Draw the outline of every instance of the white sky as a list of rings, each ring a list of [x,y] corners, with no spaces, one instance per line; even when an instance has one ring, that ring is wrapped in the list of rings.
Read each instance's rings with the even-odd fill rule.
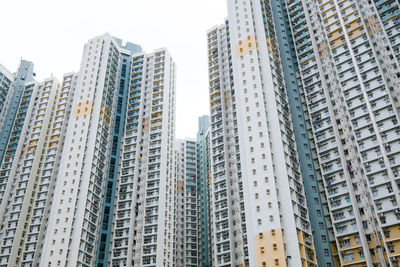
[[[167,47],[177,65],[177,108],[176,112],[177,124],[176,132],[178,138],[196,137],[198,116],[209,114],[206,31],[216,25],[222,23],[227,15],[226,6],[226,0],[47,0],[8,0],[1,3],[1,11],[0,21],[2,36],[0,44],[0,63],[12,72],[16,71],[21,58],[31,61],[35,64],[36,77],[39,81],[53,74],[60,80],[63,73],[79,70],[83,46],[89,39],[106,32],[125,41],[129,41],[141,45],[144,51],[150,52],[157,48]]]

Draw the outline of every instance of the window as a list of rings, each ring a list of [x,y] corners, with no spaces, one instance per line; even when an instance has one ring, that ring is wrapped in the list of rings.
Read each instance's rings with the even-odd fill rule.
[[[317,191],[316,186],[312,186],[312,190],[315,194]]]
[[[390,231],[384,231],[384,234],[386,238],[390,238]]]
[[[353,255],[352,251],[349,252],[352,254],[348,254],[343,256],[343,261],[350,261],[354,260],[354,253]]]
[[[350,240],[346,239],[347,240],[343,240],[339,242],[340,247],[346,247],[351,245]]]

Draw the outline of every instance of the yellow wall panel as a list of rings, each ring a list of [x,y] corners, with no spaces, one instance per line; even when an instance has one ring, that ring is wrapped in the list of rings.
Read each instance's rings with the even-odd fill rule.
[[[256,258],[257,266],[287,266],[285,252],[285,247],[283,239],[283,234],[282,229],[275,229],[268,232],[264,232],[254,236]],[[263,265],[264,262],[267,265]]]

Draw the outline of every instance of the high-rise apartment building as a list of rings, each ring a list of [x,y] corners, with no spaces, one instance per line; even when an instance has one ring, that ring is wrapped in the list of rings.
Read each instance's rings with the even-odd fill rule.
[[[318,181],[318,173],[316,170],[318,164],[315,166],[312,155],[312,146],[307,134],[307,124],[302,107],[301,97],[301,93],[297,85],[296,66],[296,60],[293,56],[293,48],[290,41],[291,33],[287,26],[286,8],[285,4],[278,1],[271,1],[271,8],[277,35],[276,43],[279,47],[280,57],[287,59],[281,61],[286,87],[286,92],[288,96],[289,110],[291,114],[299,160],[309,214],[311,224],[313,232],[314,242],[318,265],[323,266],[334,266],[328,231],[328,225],[325,218],[326,212],[323,206],[326,200],[320,193]]]
[[[75,90],[71,104],[71,113],[68,119],[68,126],[66,130],[64,145],[62,153],[50,211],[47,234],[43,242],[43,249],[40,262],[41,265],[91,266],[95,263],[100,230],[108,221],[101,220],[102,208],[106,201],[105,194],[108,189],[108,171],[112,164],[111,156],[113,147],[114,116],[117,112],[120,86],[119,74],[121,71],[123,50],[115,39],[106,34],[92,39],[85,45],[80,70],[76,78]]]
[[[399,105],[400,74],[399,70],[400,16],[398,1],[237,1],[228,1],[229,19],[224,26],[210,30],[208,34],[209,49],[210,91],[212,131],[219,114],[216,105],[227,106],[227,93],[217,91],[227,87],[229,72],[233,83],[237,124],[241,174],[248,182],[243,185],[244,200],[250,191],[260,197],[258,191],[259,181],[248,178],[260,175],[257,162],[259,152],[254,149],[260,140],[264,140],[270,150],[265,161],[267,171],[271,157],[276,187],[279,191],[275,200],[280,206],[282,226],[291,228],[295,225],[298,233],[296,242],[286,240],[288,230],[283,234],[285,262],[275,262],[291,266],[316,263],[313,253],[313,242],[319,265],[328,266],[398,266],[399,201],[398,154],[400,150]],[[269,246],[259,239],[254,246],[250,239],[258,227],[246,222],[247,229],[249,262],[255,254],[258,260],[265,261],[264,252]],[[292,196],[293,207],[278,198],[280,194],[291,188],[285,195]],[[253,220],[260,214],[246,207],[245,220]],[[310,209],[310,221],[314,235],[311,239],[306,206]],[[292,164],[281,165],[285,162],[283,154]],[[223,122],[226,129],[230,122]],[[300,217],[301,227],[296,226]],[[217,207],[216,203],[211,203],[212,208]],[[300,169],[302,179],[291,178],[300,176]],[[287,213],[294,215],[293,221]],[[223,113],[225,120],[230,116]],[[214,167],[213,175],[219,170]],[[214,237],[213,242],[222,240]],[[259,112],[259,105],[264,109]],[[260,138],[255,138],[257,131]]]
[[[268,3],[253,1],[228,1],[229,18],[224,25],[211,29],[208,33],[210,96],[211,110],[211,154],[212,160],[211,205],[212,257],[215,266],[247,265],[252,266],[287,265],[292,266],[314,266],[316,261],[311,228],[290,115],[278,47],[273,43],[276,38],[273,22],[270,18],[271,8]]]
[[[14,78],[13,76],[4,66],[0,65],[0,112],[1,114],[4,109],[4,105],[8,94],[9,94],[11,86],[11,82],[12,83]]]
[[[184,266],[185,258],[185,196],[185,145],[184,141],[175,140],[175,184],[174,188],[175,192],[174,197],[174,242],[173,249],[174,253],[173,258],[173,262],[174,266]]]
[[[58,99],[64,97],[64,92],[61,91],[58,83],[53,77],[40,83],[32,82],[26,84],[22,99],[20,103],[5,154],[1,167],[1,181],[0,190],[1,198],[0,215],[2,219],[0,257],[0,266],[23,266],[38,265],[43,237],[46,233],[48,213],[55,178],[54,171],[58,162],[59,148],[58,143],[67,106],[65,99],[58,103]]]
[[[185,140],[185,145],[185,216],[185,266],[189,266],[193,267],[198,266],[199,256],[199,243],[198,230],[199,219],[198,204],[197,161],[197,146],[195,140]]]
[[[260,266],[274,264],[293,266],[313,266],[317,264],[317,254],[321,264],[328,266],[333,264],[322,204],[323,200],[318,192],[317,176],[313,164],[310,145],[306,135],[306,123],[302,124],[303,130],[294,129],[292,121],[297,120],[290,111],[289,107],[292,103],[287,91],[296,80],[285,79],[289,76],[282,70],[293,68],[284,62],[291,57],[290,50],[286,50],[288,57],[280,49],[280,39],[291,38],[280,33],[287,28],[276,27],[276,23],[285,26],[281,3],[265,1],[228,1],[228,10],[229,18],[224,25],[212,29],[208,32],[212,146],[213,178],[211,189],[213,197],[211,207],[215,214],[211,228],[214,264],[222,266],[246,264]],[[220,197],[242,201],[240,210],[228,206],[240,201],[229,201],[222,206],[227,210],[220,213]],[[313,192],[312,221],[308,215],[306,193]],[[317,235],[318,248],[314,248],[311,225],[318,226]],[[217,164],[216,151],[221,153],[220,160],[230,159],[230,163],[224,162]],[[305,138],[302,149],[296,143],[298,136]],[[228,188],[236,184],[240,185],[238,190]],[[215,191],[222,189],[222,197]],[[220,230],[225,230],[224,235],[218,235]],[[235,165],[236,171],[227,169]],[[218,225],[220,218],[226,219],[222,223]],[[239,191],[239,199],[233,196]],[[226,152],[231,148],[236,153]],[[237,222],[242,222],[241,230]],[[238,173],[238,179],[232,178]],[[302,126],[296,122],[295,127]]]
[[[395,0],[228,0],[228,19],[207,32],[210,115],[199,118],[197,139],[175,140],[175,65],[168,51],[163,48],[147,54],[136,44],[128,43],[107,34],[90,39],[85,46],[79,73],[66,73],[60,83],[53,76],[41,82],[34,81],[33,63],[22,60],[18,70],[14,75],[0,65],[0,266],[202,266],[292,266],[397,267],[400,261],[400,2]]]
[[[210,157],[209,159],[210,139],[209,131],[210,121],[209,116],[206,115],[199,118],[199,126],[196,140],[188,139],[175,141],[175,189],[176,191],[174,201],[175,208],[174,225],[174,266],[210,266],[209,249],[209,199],[208,180],[210,176]]]
[[[175,65],[166,49],[159,49],[149,54],[143,53],[138,45],[127,43],[106,34],[92,39],[85,45],[80,72],[67,74],[60,85],[53,77],[37,84],[33,79],[33,64],[23,60],[15,78],[1,67],[2,91],[1,127],[0,216],[1,220],[0,237],[0,266],[119,266],[123,265],[160,266],[172,266],[173,245],[174,185],[175,79]],[[195,153],[191,159],[196,164]],[[196,167],[190,171],[196,173]]]
[[[25,83],[33,81],[33,63],[22,59],[20,65],[16,74],[11,76],[6,69],[1,70],[4,75],[1,87],[2,95],[4,96],[4,100],[0,100],[2,104],[2,108],[0,110],[0,125],[1,129],[0,134],[0,161],[4,160],[3,159],[8,142],[17,113],[20,102],[23,97],[23,93],[25,89]],[[17,121],[20,123],[24,123],[20,116]],[[11,84],[6,80],[12,80]]]
[[[176,156],[175,160],[176,168],[175,174],[176,176],[175,196],[174,241],[174,258],[175,256],[174,266],[198,266],[199,258],[199,247],[198,226],[199,222],[198,203],[197,172],[197,156],[196,141],[187,139],[185,140],[176,140],[176,146],[175,150]]]
[[[305,121],[313,152],[315,166],[317,167],[317,178],[324,203],[324,211],[329,227],[329,235],[335,266],[399,266],[399,229],[400,221],[399,199],[399,144],[400,136],[399,117],[400,71],[399,66],[400,28],[399,1],[330,1],[282,1],[279,12],[285,19],[286,43],[280,42],[281,58],[287,58],[291,69],[285,76],[286,82],[293,74],[297,79],[298,92],[294,92],[290,98],[292,113],[301,100],[305,117],[298,120]],[[284,54],[285,46],[291,48],[292,53]]]
[[[198,118],[198,129],[196,141],[197,145],[197,185],[198,207],[198,240],[199,244],[198,251],[198,266],[205,267],[211,266],[210,262],[209,229],[209,201],[210,197],[208,187],[209,189],[210,165],[210,117],[206,115]]]
[[[225,24],[211,29],[208,33],[208,43],[210,94],[210,108],[211,114],[209,135],[210,143],[210,173],[208,178],[209,202],[209,255],[212,266],[219,266],[242,265],[248,261],[247,241],[244,208],[243,190],[240,186],[240,156],[238,147],[237,128],[235,97],[235,89],[233,85],[232,62],[232,54],[230,41],[229,24],[227,20]]]
[[[118,93],[116,101],[117,106],[111,117],[113,122],[112,137],[111,152],[108,157],[109,164],[107,168],[107,181],[105,188],[102,210],[101,225],[98,241],[96,265],[99,267],[103,266],[107,266],[110,254],[110,244],[112,240],[112,227],[114,210],[114,206],[116,194],[116,188],[118,181],[119,166],[121,157],[122,140],[124,135],[125,124],[127,112],[126,113],[127,107],[129,91],[132,60],[133,55],[141,51],[141,47],[137,45],[128,42],[123,44],[122,40],[112,37],[118,45],[120,53],[120,61],[119,70],[117,75],[118,87]]]
[[[175,65],[167,49],[160,49],[149,54],[141,53],[134,55],[132,60],[125,130],[121,153],[122,158],[115,211],[111,262],[111,266],[173,266],[173,228],[175,183],[174,145],[175,121]]]

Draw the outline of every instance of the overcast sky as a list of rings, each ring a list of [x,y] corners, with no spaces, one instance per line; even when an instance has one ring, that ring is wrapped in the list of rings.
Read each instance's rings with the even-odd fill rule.
[[[70,0],[9,0],[1,2],[1,11],[0,22],[2,34],[0,45],[0,63],[12,72],[16,71],[21,58],[32,61],[35,65],[35,71],[39,81],[53,74],[61,81],[63,73],[79,70],[80,62],[84,43],[89,39],[106,32],[125,41],[129,41],[141,45],[145,52],[150,52],[157,48],[167,47],[171,53],[177,65],[177,107],[176,111],[177,123],[176,133],[178,138],[195,137],[197,130],[197,117],[209,113],[207,63],[206,31],[216,25],[222,23],[227,15],[226,6],[226,0]]]

